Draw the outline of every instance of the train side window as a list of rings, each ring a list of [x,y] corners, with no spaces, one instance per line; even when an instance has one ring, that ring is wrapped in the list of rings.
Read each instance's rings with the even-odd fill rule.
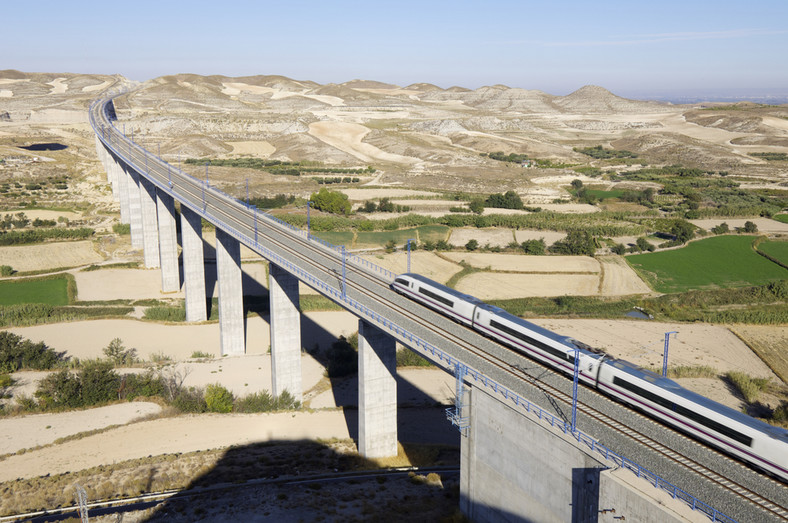
[[[396,277],[395,282],[407,287],[409,286],[409,282],[408,281],[401,278],[397,278]]]

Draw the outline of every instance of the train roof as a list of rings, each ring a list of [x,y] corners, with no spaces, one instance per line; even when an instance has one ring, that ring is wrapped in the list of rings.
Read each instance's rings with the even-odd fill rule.
[[[455,297],[462,299],[474,304],[483,304],[484,302],[478,298],[461,292],[432,280],[426,277],[416,273],[405,273],[396,277],[407,277],[412,279],[439,289],[444,292]]]
[[[642,368],[626,360],[611,359],[607,363],[616,368],[618,372],[623,372],[634,378],[641,379],[665,389],[679,397],[725,416],[745,426],[768,434],[772,437],[788,442],[788,430],[783,429],[772,425],[734,409],[714,401],[702,395],[684,388],[676,382],[653,372]]]

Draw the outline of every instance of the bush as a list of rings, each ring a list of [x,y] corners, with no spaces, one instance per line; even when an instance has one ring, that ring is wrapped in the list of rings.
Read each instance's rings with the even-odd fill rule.
[[[477,240],[473,239],[470,239],[465,245],[466,250],[471,251],[478,249],[479,245]]]
[[[756,224],[754,222],[750,221],[746,221],[744,225],[744,232],[749,233],[754,233],[758,232],[758,228]]]
[[[731,371],[726,374],[726,377],[742,395],[747,402],[751,403],[755,401],[761,392],[769,385],[769,378],[755,378],[750,376],[745,373],[738,371]]]
[[[527,240],[522,242],[521,246],[525,254],[532,255],[545,255],[546,245],[544,239],[540,238],[539,240]]]
[[[11,266],[7,265],[4,265],[0,266],[0,276],[6,277],[11,276],[15,272]]]
[[[351,211],[351,205],[346,194],[338,192],[330,191],[328,189],[322,188],[320,191],[311,195],[310,200],[314,208],[328,213],[348,215]]]
[[[59,353],[48,347],[42,342],[36,343],[7,331],[0,331],[0,372],[12,372],[23,369],[46,370],[60,365],[67,360],[63,353]]]
[[[391,253],[395,252],[397,246],[395,240],[391,239],[386,243],[385,248],[385,252],[387,253]]]
[[[614,254],[623,255],[626,251],[626,247],[623,243],[618,243],[611,248],[611,250]]]
[[[104,355],[113,363],[116,365],[128,365],[133,363],[137,360],[136,355],[137,351],[133,348],[127,349],[125,348],[121,339],[119,338],[114,338],[103,350]]]
[[[300,402],[296,401],[290,393],[285,390],[279,396],[275,398],[267,391],[263,391],[245,396],[245,397],[236,399],[234,405],[234,411],[244,413],[267,412],[278,410],[291,410],[300,408]]]
[[[89,406],[116,400],[118,396],[120,381],[118,374],[114,371],[110,362],[102,361],[88,363],[79,373],[79,378],[81,385],[81,397],[83,406]]]
[[[711,229],[711,232],[715,234],[715,235],[726,234],[730,232],[730,228],[726,222],[724,222],[716,226]]]
[[[202,413],[207,411],[207,406],[205,397],[202,389],[190,387],[187,389],[181,389],[175,398],[172,402],[172,406],[181,412],[188,413]]]
[[[429,367],[433,366],[431,362],[412,350],[404,348],[397,350],[396,357],[396,367]]]
[[[232,411],[234,398],[232,393],[222,385],[216,383],[207,386],[204,394],[206,406],[208,411],[213,412],[227,413]]]
[[[45,410],[49,408],[62,407],[77,408],[83,405],[81,394],[81,386],[80,379],[65,368],[48,376],[41,380],[34,395],[38,400],[39,407]]]
[[[143,397],[164,396],[165,390],[163,379],[160,375],[157,375],[152,369],[143,374],[128,374],[121,377],[118,394],[119,399],[123,399],[132,400],[138,397]]]
[[[571,230],[564,239],[556,242],[550,247],[550,251],[558,254],[571,255],[584,255],[593,256],[596,250],[596,240],[588,231],[580,230]]]
[[[788,401],[782,401],[778,407],[774,411],[772,417],[773,420],[779,422],[788,422]]]
[[[130,224],[127,224],[120,223],[116,224],[113,224],[112,228],[114,233],[118,234],[119,235],[126,235],[130,234]]]

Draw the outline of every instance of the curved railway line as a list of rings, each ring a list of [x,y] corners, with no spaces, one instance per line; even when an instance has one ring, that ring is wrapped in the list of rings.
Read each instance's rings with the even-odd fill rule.
[[[168,164],[136,146],[127,145],[117,129],[111,128],[106,136],[133,165],[146,167],[146,174],[156,181],[184,204],[201,214],[212,217],[242,233],[245,239],[227,231],[260,255],[260,246],[269,246],[285,259],[304,267],[327,284],[336,280],[337,295],[342,293],[343,277],[347,297],[361,303],[374,303],[377,311],[393,323],[403,326],[415,334],[431,333],[445,345],[452,344],[469,358],[462,361],[479,361],[497,369],[511,380],[532,386],[560,402],[568,409],[573,397],[547,382],[542,376],[550,374],[566,380],[562,375],[499,345],[501,357],[481,348],[495,343],[400,295],[389,288],[389,281],[369,269],[343,259],[343,254],[293,231],[208,185],[171,168]],[[771,482],[773,490],[785,494],[769,497],[722,474],[644,433],[627,426],[588,404],[578,402],[578,412],[615,433],[650,449],[664,459],[699,476],[716,488],[728,491],[733,498],[758,506],[770,520],[788,521],[788,486],[764,476],[763,481]],[[744,469],[744,465],[717,451],[703,447],[715,454],[715,461],[734,463]],[[585,386],[584,395],[590,394],[605,402],[627,408]],[[519,365],[524,362],[533,367],[538,365],[539,378],[531,375]],[[637,414],[649,426],[657,423],[643,415]],[[680,436],[695,445],[701,445],[690,437]],[[104,118],[103,103],[98,103],[99,110]],[[251,238],[259,248],[247,243]],[[559,412],[562,408],[554,405]]]

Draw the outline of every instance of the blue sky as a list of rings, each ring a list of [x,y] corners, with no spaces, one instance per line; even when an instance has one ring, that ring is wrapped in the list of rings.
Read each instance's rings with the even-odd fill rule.
[[[35,2],[3,2],[0,38],[0,67],[34,72],[118,73],[137,81],[174,73],[220,74],[230,76],[273,74],[326,83],[362,78],[404,85],[425,81],[445,88],[454,85],[474,88],[495,83],[565,95],[586,84],[600,85],[625,96],[663,92],[675,93],[788,91],[788,0],[754,0],[743,2],[694,0],[626,1],[428,1],[395,0],[386,2],[338,0],[326,1],[160,1],[108,2],[39,0]]]

